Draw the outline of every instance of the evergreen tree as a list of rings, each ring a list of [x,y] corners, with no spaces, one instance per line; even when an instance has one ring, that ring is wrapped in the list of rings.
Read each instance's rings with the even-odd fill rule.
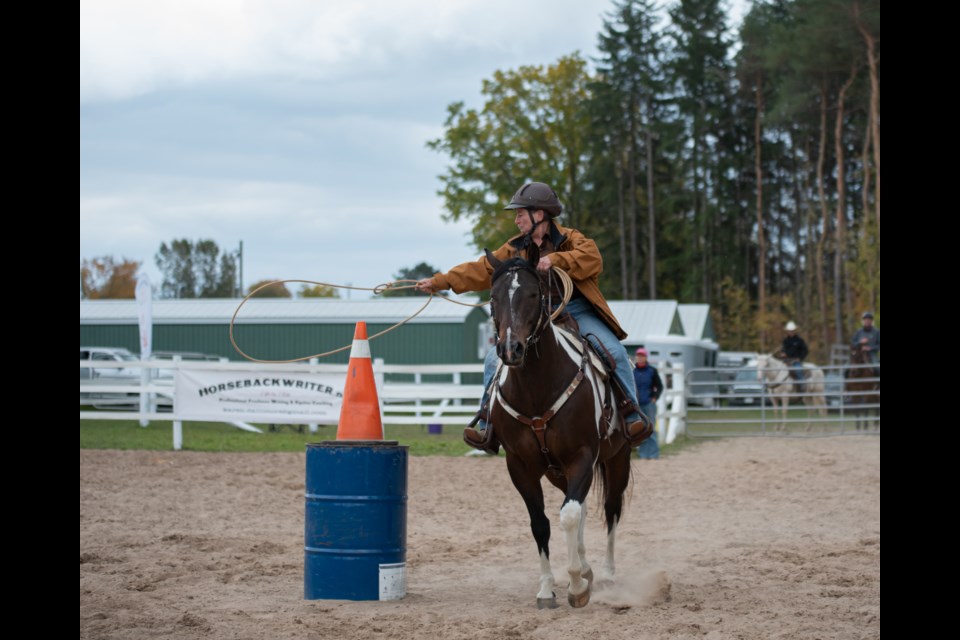
[[[620,282],[620,290],[625,298],[639,298],[639,275],[646,269],[648,297],[656,299],[656,201],[654,156],[665,91],[665,82],[661,58],[663,47],[661,33],[657,30],[658,8],[652,0],[621,0],[604,22],[604,28],[599,37],[598,81],[591,86],[592,96],[588,106],[596,151],[594,158],[601,170],[593,173],[592,184],[607,197],[597,200],[597,209],[617,212],[615,221],[608,215],[608,227],[617,229]],[[644,243],[646,248],[646,265],[642,265],[639,254]],[[646,234],[646,244],[641,241],[640,234]],[[598,161],[606,155],[607,162]]]
[[[485,105],[480,111],[451,104],[444,136],[429,146],[450,155],[452,165],[441,179],[448,218],[472,220],[477,247],[496,246],[515,229],[500,209],[521,182],[534,179],[551,183],[562,197],[567,223],[594,237],[606,260],[600,284],[609,297],[659,297],[712,304],[718,334],[742,349],[772,347],[786,318],[799,322],[813,351],[824,358],[832,342],[843,342],[865,307],[880,312],[880,0],[755,0],[738,34],[729,34],[720,0],[678,0],[668,11],[669,23],[660,27],[655,0],[616,0],[599,36],[595,78],[577,55],[559,60],[557,65],[498,72],[484,86]]]
[[[690,201],[682,215],[692,227],[684,253],[686,264],[697,266],[696,279],[687,281],[682,293],[684,297],[711,302],[715,279],[712,267],[716,246],[716,229],[721,220],[720,213],[725,205],[718,192],[721,182],[727,178],[720,157],[720,142],[726,133],[731,106],[732,74],[728,57],[729,43],[725,16],[720,0],[681,0],[668,11],[672,21],[671,34],[674,40],[673,55],[669,67],[673,86],[676,93],[674,101],[684,126],[684,146],[679,159],[684,187],[690,195]]]

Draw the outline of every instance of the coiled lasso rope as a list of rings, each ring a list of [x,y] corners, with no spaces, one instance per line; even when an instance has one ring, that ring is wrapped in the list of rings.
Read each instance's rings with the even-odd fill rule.
[[[352,342],[339,348],[321,353],[296,358],[281,360],[272,360],[255,358],[242,350],[235,339],[234,328],[237,317],[242,307],[257,293],[263,289],[273,285],[291,283],[301,283],[341,289],[372,291],[376,296],[389,291],[415,288],[417,281],[407,279],[394,281],[373,287],[359,287],[296,279],[267,282],[253,290],[244,297],[234,312],[229,325],[229,336],[231,344],[240,355],[253,362],[274,364],[291,363],[329,356],[352,348]],[[552,267],[552,272],[556,273],[564,288],[563,302],[551,316],[551,322],[560,314],[572,295],[573,287],[570,276],[556,267]],[[435,293],[431,293],[426,301],[416,312],[392,326],[369,337],[368,340],[373,340],[382,336],[405,324],[419,315],[437,297]],[[438,297],[448,302],[469,307],[484,307],[489,302],[473,303],[462,302],[443,296]]]

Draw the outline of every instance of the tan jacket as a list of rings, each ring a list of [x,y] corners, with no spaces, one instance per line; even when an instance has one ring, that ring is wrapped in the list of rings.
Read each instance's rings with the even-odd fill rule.
[[[583,235],[580,231],[563,227],[551,221],[550,229],[551,239],[558,250],[549,254],[552,264],[568,274],[576,287],[594,307],[598,315],[610,328],[619,340],[628,337],[615,318],[598,286],[598,278],[603,266],[603,259],[594,241]],[[490,289],[493,269],[485,255],[475,261],[463,263],[449,270],[446,274],[438,273],[433,276],[434,285],[440,290],[451,289],[457,293]],[[526,258],[522,235],[517,235],[509,240],[492,254],[498,259],[503,261],[518,256]]]

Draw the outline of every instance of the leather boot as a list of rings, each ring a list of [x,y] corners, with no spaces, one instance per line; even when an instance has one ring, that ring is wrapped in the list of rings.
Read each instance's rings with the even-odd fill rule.
[[[635,447],[652,435],[654,431],[654,425],[642,412],[638,412],[641,418],[625,425],[625,436],[631,447]]]
[[[467,445],[492,455],[499,455],[500,444],[487,422],[488,415],[486,411],[481,410],[464,430],[463,435],[463,440]]]

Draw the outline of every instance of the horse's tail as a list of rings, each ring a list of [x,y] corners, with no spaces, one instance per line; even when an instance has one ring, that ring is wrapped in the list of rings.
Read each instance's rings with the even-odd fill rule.
[[[609,527],[608,516],[605,508],[610,492],[606,471],[606,465],[599,458],[595,464],[593,472],[594,478],[594,489],[597,502],[599,506],[598,510],[602,515],[603,523]]]
[[[622,519],[622,511],[625,504],[624,497],[630,498],[627,491],[622,492],[618,500],[610,501],[611,495],[610,479],[608,477],[608,465],[617,465],[619,462],[622,466],[616,468],[616,472],[625,473],[626,479],[625,486],[633,489],[632,466],[629,453],[625,457],[625,465],[619,456],[623,454],[619,452],[605,461],[598,459],[594,466],[594,481],[593,485],[604,523],[609,530],[612,523],[612,518]],[[628,452],[632,451],[628,445],[624,445]]]

